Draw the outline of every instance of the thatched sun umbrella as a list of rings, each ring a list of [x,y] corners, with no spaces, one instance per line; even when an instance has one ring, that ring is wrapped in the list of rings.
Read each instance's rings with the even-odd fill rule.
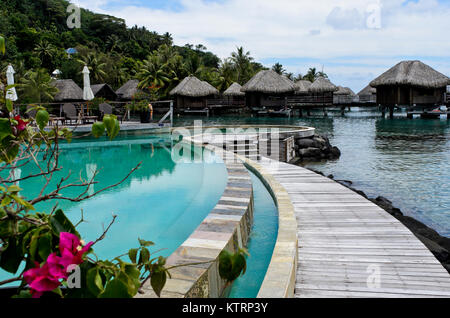
[[[241,85],[235,82],[222,94],[225,96],[229,96],[233,97],[236,96],[240,97],[245,96],[245,93],[241,91],[242,87]]]
[[[413,86],[427,88],[438,88],[445,87],[450,84],[450,78],[432,68],[420,61],[416,60],[417,61],[402,61],[375,79],[369,85],[373,87],[396,85]]]
[[[309,93],[309,89],[312,84],[310,81],[306,80],[300,80],[294,83],[296,88],[295,94],[299,95],[302,94],[307,94]]]

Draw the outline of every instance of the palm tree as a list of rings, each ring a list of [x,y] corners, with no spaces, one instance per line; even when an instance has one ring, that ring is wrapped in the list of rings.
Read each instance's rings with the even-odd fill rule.
[[[86,65],[87,65],[90,72],[90,76],[94,83],[102,83],[106,77],[107,75],[105,71],[107,64],[103,61],[103,57],[100,55],[99,57],[96,53],[92,52],[88,53],[88,54],[77,59],[77,62],[81,64],[80,66],[80,70],[81,70],[81,66]]]
[[[323,72],[317,72],[316,68],[310,68],[307,73],[304,77],[303,79],[308,80],[311,82],[314,82],[317,78],[322,77],[328,78],[327,74]]]
[[[167,64],[161,64],[157,56],[155,55],[151,55],[144,62],[141,70],[138,74],[138,79],[140,80],[139,87],[142,89],[155,90],[157,91],[165,87],[170,81],[170,75],[167,71]]]
[[[236,81],[236,71],[233,64],[230,60],[231,59],[224,59],[217,70],[215,70],[216,75],[213,79],[212,82],[215,87],[220,91],[224,91],[225,90],[232,84]]]
[[[21,98],[33,103],[37,103],[48,102],[52,100],[59,90],[51,84],[51,78],[45,69],[41,69],[35,72],[31,71],[27,72],[24,77],[18,85],[18,87],[21,91]]]
[[[45,67],[49,67],[50,66],[53,59],[57,52],[57,51],[56,47],[47,41],[45,40],[41,40],[36,46],[34,50],[39,58],[41,59],[42,63]]]
[[[250,56],[250,52],[245,52],[243,48],[244,47],[237,47],[237,51],[232,53],[231,56],[231,60],[233,63],[237,72],[237,80],[240,84],[244,84],[249,78],[252,71],[251,63],[254,59]]]
[[[276,63],[272,68],[272,70],[276,72],[277,74],[281,75],[285,74],[286,71],[280,63]]]
[[[187,60],[186,65],[186,69],[189,75],[195,76],[200,78],[205,68],[200,57],[196,54],[190,54]]]

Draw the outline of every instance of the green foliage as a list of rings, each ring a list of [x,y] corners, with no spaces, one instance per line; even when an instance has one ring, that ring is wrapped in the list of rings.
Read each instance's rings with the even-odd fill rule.
[[[219,273],[221,277],[230,283],[236,280],[241,274],[245,274],[246,270],[246,260],[245,255],[248,253],[244,250],[240,249],[237,253],[233,254],[225,250],[220,253],[219,258]]]

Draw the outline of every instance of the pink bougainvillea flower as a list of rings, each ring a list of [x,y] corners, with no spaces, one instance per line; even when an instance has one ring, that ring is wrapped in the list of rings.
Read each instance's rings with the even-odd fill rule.
[[[18,115],[14,117],[14,121],[15,119],[18,123],[16,127],[17,127],[17,131],[20,132],[26,129],[26,127],[28,124],[29,123],[23,120],[22,119],[19,115]]]
[[[46,262],[42,267],[36,262],[36,267],[29,270],[25,272],[23,276],[25,280],[31,288],[31,293],[34,298],[39,298],[45,292],[54,290],[60,286],[60,282],[59,279],[51,275],[49,271],[49,266]]]
[[[58,279],[67,279],[68,276],[64,266],[61,263],[62,258],[56,255],[56,253],[51,253],[53,254],[50,254],[47,260],[48,268],[49,266],[49,271],[50,275]]]
[[[60,245],[59,247],[61,255],[61,258],[59,262],[67,271],[68,266],[81,264],[83,262],[82,258],[85,253],[88,252],[91,246],[95,243],[91,242],[83,246],[83,242],[75,235],[70,233],[64,232],[60,232]]]

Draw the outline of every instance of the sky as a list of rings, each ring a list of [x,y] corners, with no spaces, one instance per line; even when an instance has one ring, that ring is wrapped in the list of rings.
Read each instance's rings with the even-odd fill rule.
[[[98,13],[108,14],[125,19],[128,26],[139,25],[160,33],[171,32],[175,45],[202,44],[221,58],[229,57],[237,46],[242,46],[259,62],[269,67],[279,61],[289,72],[305,74],[311,66],[324,71],[336,85],[348,86],[357,92],[386,70],[403,60],[419,59],[450,77],[450,0],[243,0],[71,0],[75,4]]]

